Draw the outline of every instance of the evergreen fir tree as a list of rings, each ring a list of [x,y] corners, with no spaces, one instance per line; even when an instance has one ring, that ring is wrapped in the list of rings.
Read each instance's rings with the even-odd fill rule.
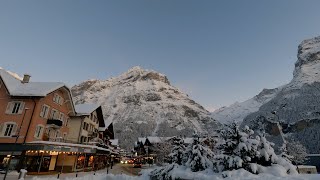
[[[254,132],[246,125],[242,131],[236,124],[232,124],[228,125],[226,129],[221,131],[221,136],[224,141],[218,145],[218,149],[220,150],[219,155],[215,155],[215,168],[218,172],[243,168],[250,172],[254,173],[258,173],[257,169],[257,165],[266,166],[270,166],[273,164],[278,164],[282,166],[286,169],[288,173],[296,173],[295,168],[288,159],[282,157],[278,157],[275,153],[273,147],[274,144],[270,142],[263,136],[259,136],[253,137]]]
[[[172,140],[172,145],[173,147],[171,152],[168,156],[168,162],[171,164],[175,163],[179,165],[182,165],[182,161],[184,150],[185,152],[185,147],[183,139],[179,137],[174,137],[170,140]]]
[[[189,167],[191,170],[191,171],[195,172],[204,170],[208,168],[212,168],[213,166],[213,164],[211,160],[213,157],[213,152],[208,148],[202,145],[201,145],[199,136],[195,133],[193,136],[193,141],[187,148],[184,154],[183,162],[185,166]]]

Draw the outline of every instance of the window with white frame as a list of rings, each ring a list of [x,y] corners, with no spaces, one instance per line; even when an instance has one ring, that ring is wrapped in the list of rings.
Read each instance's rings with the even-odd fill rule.
[[[66,126],[68,126],[69,120],[69,118],[66,118],[65,125]]]
[[[60,98],[58,102],[61,106],[62,104],[63,106],[64,100],[60,95]]]
[[[24,105],[25,103],[21,101],[11,101],[13,102],[9,102],[6,109],[6,114],[21,114],[24,108]]]
[[[45,104],[43,105],[42,106],[40,114],[40,117],[47,118],[48,118],[48,117],[50,106],[49,106]]]
[[[67,133],[63,133],[63,140],[66,140],[67,138]]]
[[[16,123],[14,122],[6,122],[8,123],[4,123],[1,127],[2,131],[1,129],[1,135],[7,137],[12,137],[10,136],[15,135],[17,127]]]
[[[57,110],[56,109],[52,109],[51,112],[51,116],[49,116],[53,119],[58,119],[58,117],[59,115]]]
[[[57,130],[55,136],[57,138],[58,138],[62,135],[60,135],[60,131],[58,130]]]
[[[62,105],[64,100],[63,99],[61,96],[55,93],[53,99],[54,102],[60,105]]]
[[[60,113],[60,118],[59,118],[63,123],[64,125],[64,114],[62,113]]]
[[[42,125],[38,125],[36,128],[34,137],[37,138],[41,138],[43,133],[44,127]]]
[[[98,121],[97,116],[94,116],[94,122],[97,123],[98,123]]]

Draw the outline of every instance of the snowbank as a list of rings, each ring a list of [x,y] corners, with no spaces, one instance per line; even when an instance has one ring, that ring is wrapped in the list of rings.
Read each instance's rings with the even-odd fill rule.
[[[222,174],[217,174],[212,171],[208,170],[199,172],[193,172],[189,169],[182,167],[177,168],[173,173],[172,171],[172,177],[179,177],[183,179],[192,180],[259,180],[316,180],[320,180],[320,175],[316,174],[312,174],[286,175],[285,173],[281,172],[282,170],[276,166],[272,166],[264,169],[265,173],[262,173],[258,175],[255,175],[243,169],[235,170],[231,171],[227,171]],[[67,178],[64,180],[107,180],[105,179],[112,180],[149,180],[149,175],[150,170],[143,171],[143,174],[140,176],[117,175],[109,174],[105,174],[87,175],[83,177],[73,178]],[[48,178],[39,178],[35,177],[33,180],[57,180],[56,177]]]

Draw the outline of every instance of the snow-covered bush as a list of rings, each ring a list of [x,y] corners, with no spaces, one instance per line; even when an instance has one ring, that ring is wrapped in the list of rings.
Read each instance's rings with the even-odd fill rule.
[[[258,167],[265,166],[270,166],[274,164],[278,164],[284,167],[289,175],[291,173],[296,173],[295,167],[291,163],[290,161],[285,158],[277,156],[274,151],[273,146],[274,144],[270,142],[264,137],[258,136],[254,137],[254,131],[245,126],[243,130],[240,130],[238,125],[237,126],[235,123],[228,125],[226,129],[221,131],[221,137],[223,138],[223,142],[218,145],[219,154],[215,156],[214,160],[215,170],[219,172],[238,169],[243,168],[248,171],[257,174],[263,172],[263,168]]]
[[[200,144],[199,137],[197,134],[194,134],[193,137],[193,141],[186,149],[183,159],[183,163],[186,167],[190,168],[192,172],[202,171],[208,168],[212,169],[213,167],[212,159],[214,155],[212,151],[208,148],[207,147]]]
[[[306,147],[301,144],[300,142],[296,141],[289,141],[287,144],[287,153],[292,156],[292,159],[291,159],[294,164],[301,164],[306,160],[307,156],[307,151]]]
[[[169,164],[163,167],[157,168],[154,170],[150,172],[150,179],[153,180],[171,180],[173,179],[171,173],[174,169],[178,167],[178,165],[174,163],[175,164]]]

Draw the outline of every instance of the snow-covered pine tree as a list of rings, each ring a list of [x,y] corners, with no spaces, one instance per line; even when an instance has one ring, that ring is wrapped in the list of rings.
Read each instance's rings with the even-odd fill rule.
[[[172,148],[171,152],[168,156],[168,162],[171,164],[175,163],[179,165],[182,165],[182,160],[185,149],[185,147],[183,139],[180,137],[176,137],[176,136],[171,139],[172,143]]]
[[[218,150],[220,150],[219,154],[215,156],[215,169],[220,172],[223,171],[236,169],[243,168],[251,172],[255,173],[252,167],[251,162],[256,162],[258,159],[258,151],[257,151],[260,139],[254,139],[249,136],[254,134],[254,132],[246,126],[243,130],[244,131],[240,131],[239,127],[236,123],[232,123],[224,129],[220,131],[220,134],[223,139],[222,143],[217,145]]]
[[[256,136],[255,138],[253,137],[254,131],[247,126],[241,131],[237,125],[233,123],[234,124],[228,125],[226,129],[221,131],[221,136],[224,141],[216,147],[221,151],[215,157],[215,169],[220,172],[222,171],[231,170],[242,168],[250,172],[254,173],[258,173],[258,165],[263,166],[270,166],[273,164],[278,164],[284,167],[288,174],[293,174],[297,173],[294,166],[287,159],[282,157],[278,157],[275,153],[273,147],[274,144],[270,142],[264,137]]]
[[[199,134],[194,133],[193,136],[193,141],[186,149],[183,159],[183,164],[191,169],[191,171],[195,172],[204,170],[208,168],[212,168],[213,166],[212,159],[214,155],[213,153],[208,147],[201,145],[199,136],[197,135]]]
[[[182,165],[182,161],[183,155],[185,148],[183,140],[179,137],[174,137],[171,139],[172,143],[171,145],[166,145],[166,147],[172,147],[171,152],[168,156],[167,159],[170,164],[165,165],[167,166],[157,168],[154,170],[150,172],[150,179],[153,180],[170,180],[172,179],[171,174],[170,172],[174,169],[179,167],[179,165]],[[161,148],[157,151],[161,150],[160,151],[164,149],[161,149]],[[168,143],[167,140],[166,143]],[[167,152],[166,155],[168,154]]]

